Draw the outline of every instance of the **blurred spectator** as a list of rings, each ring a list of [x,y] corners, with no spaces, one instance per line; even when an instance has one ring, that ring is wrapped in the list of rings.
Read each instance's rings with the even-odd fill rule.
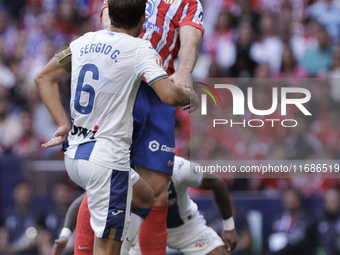
[[[254,78],[269,78],[271,77],[271,73],[270,66],[269,64],[260,64],[256,66],[254,73]]]
[[[32,84],[28,84],[26,94],[27,104],[26,108],[31,109],[33,120],[33,126],[35,134],[39,134],[42,140],[49,141],[53,135],[55,130],[57,129],[57,125],[42,102],[37,88]],[[53,149],[60,151],[57,147]]]
[[[330,75],[330,83],[331,87],[330,96],[331,96],[333,100],[340,103],[340,88],[339,84],[340,72],[340,47],[336,47],[333,53],[332,65],[332,69]]]
[[[38,254],[40,241],[44,239],[44,235],[38,234],[39,228],[38,224],[41,220],[41,216],[39,208],[32,206],[33,188],[31,183],[22,180],[21,182],[17,183],[13,192],[14,206],[10,208],[6,208],[4,212],[1,230],[0,233],[2,245],[0,247],[1,254],[27,253],[32,254]]]
[[[258,27],[260,16],[258,12],[254,9],[250,0],[237,0],[237,2],[240,8],[240,12],[239,16],[238,16],[235,21],[237,27],[238,26],[245,20],[249,20],[248,21],[251,26],[251,29],[256,33],[257,33],[259,28]]]
[[[62,50],[65,44],[65,35],[60,32],[57,28],[57,19],[55,13],[49,12],[51,13],[43,13],[41,20],[41,27],[37,30],[30,33],[27,39],[27,49],[26,56],[29,60],[29,58],[34,58],[41,50],[43,44],[48,40],[52,41],[56,53]]]
[[[238,160],[259,160],[264,159],[265,155],[267,155],[268,152],[270,147],[268,141],[264,140],[262,140],[258,137],[253,129],[253,128],[248,127],[246,128],[242,128],[240,134],[240,139],[235,145],[232,149],[231,153],[233,157],[233,159]]]
[[[210,33],[209,33],[204,37],[203,46],[206,52],[212,56],[223,70],[224,72],[231,66],[235,63],[236,55],[236,50],[234,42],[234,36],[232,28],[232,16],[227,10],[223,10],[218,14],[216,25],[214,30]]]
[[[231,67],[229,72],[229,76],[233,77],[244,78],[249,78],[253,76],[257,63],[251,59],[250,54],[250,48],[253,42],[254,37],[250,21],[240,21],[238,28],[238,38],[236,44],[236,59],[235,64]]]
[[[209,68],[209,76],[207,77],[212,78],[223,78],[224,75],[223,74],[221,68],[217,62],[218,61],[213,60],[210,65]]]
[[[278,72],[280,69],[281,59],[283,48],[283,44],[279,37],[275,34],[277,22],[274,18],[272,13],[268,12],[262,12],[259,25],[260,32],[260,36],[259,41],[253,44],[250,50],[250,55],[254,61],[260,64],[269,64],[271,72],[274,73]]]
[[[307,51],[316,47],[318,43],[316,37],[316,33],[318,29],[319,25],[318,21],[314,19],[307,19],[306,18],[305,23],[301,23],[302,27],[299,31],[291,31],[291,36],[289,42],[292,48],[295,57],[299,63],[301,62]]]
[[[309,15],[312,17],[317,19],[322,25],[326,27],[328,33],[332,38],[334,42],[339,42],[340,36],[340,32],[339,28],[340,24],[340,1],[336,0],[321,0],[316,2],[309,7]]]
[[[54,209],[49,212],[45,218],[44,223],[45,227],[48,232],[50,236],[50,240],[49,244],[51,249],[55,239],[58,239],[61,231],[63,227],[64,222],[67,211],[72,201],[71,198],[71,194],[70,189],[68,185],[64,183],[56,183],[54,186],[53,191]],[[64,253],[73,253],[73,249],[74,241],[72,242],[70,238]]]
[[[14,53],[14,48],[17,38],[17,31],[13,23],[13,19],[11,18],[11,14],[7,9],[0,5],[0,41],[2,45],[3,43],[3,48],[4,52],[3,53],[7,56],[9,56]]]
[[[22,18],[20,22],[21,23],[20,25],[28,31],[26,32],[31,32],[40,28],[41,24],[41,20],[42,4],[42,0],[27,0],[26,3],[24,11]]]
[[[291,188],[286,191],[283,195],[283,211],[280,217],[272,223],[272,233],[269,237],[268,241],[270,254],[293,255],[309,255],[313,254],[313,251],[316,244],[315,241],[314,228],[314,223],[311,215],[306,213],[303,208],[301,191]]]
[[[338,190],[334,189],[329,189],[324,196],[324,209],[321,214],[318,218],[317,233],[318,233],[317,237],[319,250],[317,254],[334,255],[340,255],[340,195]]]
[[[77,16],[76,10],[74,6],[74,0],[61,0],[59,3],[58,7],[57,16],[57,29],[62,33],[68,35],[77,34],[76,28]]]
[[[0,84],[0,155],[4,153],[10,152],[11,148],[14,144],[14,143],[18,141],[21,136],[23,132],[20,119],[16,116],[10,113],[10,98],[8,90],[6,89]]]
[[[274,74],[274,77],[279,78],[285,78],[283,77],[290,78],[306,78],[308,77],[308,73],[304,68],[299,65],[298,64],[293,54],[292,49],[287,44],[284,48],[282,55],[281,65],[280,72],[276,74]]]
[[[21,125],[23,129],[23,134],[19,140],[13,145],[12,153],[16,156],[31,159],[42,159],[45,151],[41,148],[41,146],[44,142],[42,139],[35,135],[33,128],[33,121],[31,112],[27,110],[24,110],[21,114]]]
[[[324,27],[320,26],[317,30],[316,35],[318,41],[318,45],[314,48],[306,52],[306,54],[302,60],[302,65],[309,73],[309,74],[314,76],[320,74],[320,73],[329,71],[331,66],[333,50],[332,49],[327,31]]]
[[[260,181],[259,185],[260,185],[258,189],[263,190],[268,194],[271,195],[275,194],[279,194],[291,187],[291,180],[288,178],[261,178]],[[289,153],[285,146],[282,144],[276,144],[271,150],[269,157],[270,160],[284,161],[288,159]]]
[[[316,153],[321,151],[323,147],[319,139],[315,136],[309,131],[309,125],[304,115],[298,115],[293,118],[298,122],[297,126],[291,129],[291,134],[284,140],[284,144],[285,144],[289,152],[289,159],[306,159]]]
[[[340,105],[335,103],[329,105],[327,111],[326,119],[318,120],[314,122],[312,127],[312,131],[320,140],[323,144],[325,148],[337,153],[336,158],[340,158]]]

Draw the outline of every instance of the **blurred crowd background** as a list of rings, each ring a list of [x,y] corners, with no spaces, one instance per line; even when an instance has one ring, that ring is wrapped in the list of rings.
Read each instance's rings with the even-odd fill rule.
[[[200,49],[200,54],[193,76],[196,80],[241,78],[265,79],[256,86],[257,109],[268,109],[271,104],[271,90],[273,86],[302,86],[312,91],[312,99],[308,107],[313,113],[312,118],[305,118],[292,109],[288,115],[299,121],[299,126],[291,131],[280,127],[268,133],[266,129],[233,128],[223,132],[223,137],[207,126],[198,133],[205,142],[191,145],[201,150],[193,151],[196,159],[228,159],[241,160],[274,159],[284,160],[305,159],[340,159],[340,86],[337,81],[340,75],[340,0],[201,0],[204,10],[204,27],[206,31]],[[58,236],[68,206],[81,191],[67,178],[67,174],[56,166],[63,156],[59,148],[43,150],[39,146],[50,139],[57,127],[41,100],[33,80],[35,75],[55,54],[68,47],[69,43],[84,33],[101,29],[99,16],[103,0],[0,0],[0,177],[1,187],[0,254],[21,253],[48,254],[54,238]],[[241,179],[225,179],[234,196],[237,224],[241,239],[238,254],[340,254],[340,198],[338,189],[340,182],[336,179]],[[179,109],[176,114],[176,154],[189,158],[190,140],[190,123],[189,114]],[[194,190],[190,193],[199,203],[210,225],[220,230],[220,226],[215,219],[219,217],[209,195]],[[66,109],[68,109],[70,94],[69,90],[70,76],[60,82],[61,97]],[[260,233],[256,232],[256,223],[263,222]],[[241,82],[243,90],[254,83]],[[280,253],[278,243],[285,247]],[[26,162],[38,162],[27,167]],[[309,78],[305,84],[301,78]],[[53,166],[55,171],[47,171]],[[283,78],[288,80],[280,84]]]

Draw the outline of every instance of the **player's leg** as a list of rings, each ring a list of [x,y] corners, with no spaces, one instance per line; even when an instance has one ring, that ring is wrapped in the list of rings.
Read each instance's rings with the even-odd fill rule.
[[[141,178],[139,176],[132,168],[131,172],[131,176],[133,188],[133,194],[131,214],[131,220],[127,234],[125,239],[123,242],[121,249],[121,255],[128,255],[138,233],[140,227],[143,222],[149,214],[153,205],[154,199],[154,195],[153,191],[149,185]]]
[[[90,217],[91,217],[87,202],[87,196],[85,196],[82,202],[78,211],[76,230],[74,253],[76,255],[92,255],[93,253],[94,237],[94,233],[91,227],[90,222]]]
[[[93,252],[94,255],[99,255],[106,254],[119,255],[122,243],[122,241],[118,241],[109,239],[100,238],[96,236],[95,236]]]
[[[95,242],[93,250],[94,254],[109,254],[120,255],[120,247],[123,239],[126,234],[130,220],[130,211],[132,191],[130,176],[130,171],[120,171],[107,168],[85,160],[74,160],[65,158],[65,164],[71,178],[78,173],[82,173],[78,177],[77,181],[81,181],[84,185],[86,189],[88,205],[91,214],[90,223],[95,235]]]
[[[165,254],[166,248],[167,233],[166,230],[166,222],[168,206],[168,183],[171,177],[169,174],[167,174],[144,168],[134,166],[142,178],[150,185],[154,192],[155,196],[155,202],[149,215],[146,219],[141,226],[139,233],[139,240],[141,248],[144,254]]]
[[[163,104],[152,88],[147,84],[142,81],[138,94],[134,111],[134,124],[133,143],[131,147],[131,161],[137,171],[146,182],[150,185],[154,192],[155,196],[155,202],[151,212],[141,226],[139,236],[140,246],[143,254],[149,255],[154,254],[160,255],[165,254],[167,237],[166,230],[166,221],[168,206],[168,183],[172,174],[173,169],[175,144],[175,131],[174,133],[175,120],[174,116],[175,108]]]
[[[169,248],[176,249],[186,255],[207,255],[205,254],[214,255],[227,255],[229,254],[222,239],[212,228],[207,226],[205,220],[201,214],[197,213],[190,219],[185,221],[184,225],[174,228],[168,229],[168,239],[167,244]]]
[[[131,174],[131,180],[133,188],[133,194],[131,210],[131,220],[128,231],[126,236],[131,243],[127,242],[126,238],[122,244],[121,251],[123,255],[124,250],[128,251],[130,249],[133,242],[135,238],[138,233],[138,229],[150,211],[153,204],[154,198],[153,192],[151,188],[143,179],[139,178],[139,175],[133,172]],[[91,217],[87,202],[87,196],[85,196],[82,202],[78,212],[76,233],[75,244],[75,255],[89,255],[93,254],[94,237],[94,233],[90,225],[90,217]]]

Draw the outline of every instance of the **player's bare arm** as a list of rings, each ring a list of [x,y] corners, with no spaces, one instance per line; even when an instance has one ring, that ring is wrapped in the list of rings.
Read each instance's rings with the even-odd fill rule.
[[[182,88],[176,85],[168,78],[165,78],[155,82],[151,85],[163,103],[164,103],[171,106],[185,106],[190,105],[190,111],[194,111],[195,110],[199,107],[200,103],[200,101],[196,93],[189,88]]]
[[[65,221],[64,223],[63,230],[67,229],[71,232],[73,232],[76,226],[77,218],[78,211],[82,201],[86,193],[83,194],[73,201],[68,210],[65,217]],[[66,246],[68,241],[68,237],[67,234],[65,235],[60,235],[60,237],[54,241],[54,244],[52,250],[52,255],[57,255],[61,254],[64,250]]]
[[[227,248],[229,252],[235,249],[236,246],[239,239],[238,235],[233,224],[232,211],[229,193],[227,186],[223,180],[217,176],[209,174],[205,174],[203,178],[202,182],[199,188],[205,190],[210,190],[213,192],[215,200],[217,204],[223,219],[224,223],[224,230],[222,234],[222,238],[225,243]]]
[[[67,75],[68,73],[55,57],[35,76],[35,82],[37,86],[40,93],[41,97],[47,108],[59,127],[52,137],[50,141],[42,145],[42,148],[45,148],[59,145],[63,143],[66,139],[69,131],[71,129],[71,125],[64,109],[61,103],[58,82],[61,78]]]
[[[199,46],[202,40],[203,34],[201,30],[193,26],[185,25],[180,28],[180,41],[181,43],[179,52],[178,57],[179,62],[178,67],[176,71],[170,78],[175,84],[183,88],[188,88],[192,87],[192,81],[191,74],[195,66],[198,57],[199,51]]]

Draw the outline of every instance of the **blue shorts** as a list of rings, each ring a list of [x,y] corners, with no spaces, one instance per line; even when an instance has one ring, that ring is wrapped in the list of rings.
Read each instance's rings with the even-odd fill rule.
[[[175,152],[175,108],[164,104],[153,89],[146,82],[141,82],[140,88],[137,97],[133,114],[134,119],[133,142],[131,146],[131,163],[136,166],[143,167],[172,175]]]

